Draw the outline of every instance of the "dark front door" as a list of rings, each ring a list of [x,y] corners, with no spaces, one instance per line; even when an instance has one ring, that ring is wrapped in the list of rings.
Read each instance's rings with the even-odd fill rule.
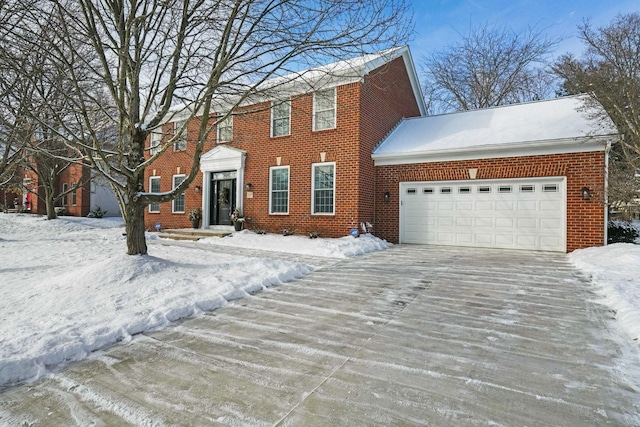
[[[211,188],[212,188],[210,212],[211,213],[210,222],[211,225],[232,225],[230,218],[231,213],[236,205],[236,178],[216,179],[216,174],[213,175]]]

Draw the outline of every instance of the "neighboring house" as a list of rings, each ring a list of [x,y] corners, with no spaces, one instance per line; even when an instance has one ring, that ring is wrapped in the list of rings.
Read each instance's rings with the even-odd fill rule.
[[[580,98],[574,97],[424,118],[425,107],[409,50],[405,47],[332,64],[304,73],[304,77],[279,86],[282,96],[236,109],[233,115],[221,123],[206,146],[200,164],[201,173],[186,192],[171,202],[150,204],[145,217],[146,227],[191,228],[186,212],[199,206],[203,211],[202,228],[231,227],[230,214],[234,208],[241,209],[247,219],[247,227],[279,232],[285,229],[301,234],[316,232],[323,237],[341,237],[363,224],[371,223],[374,234],[395,243],[417,243],[561,251],[567,251],[605,243],[607,149],[618,137],[613,129],[600,130],[579,112]],[[167,192],[180,183],[190,168],[193,149],[188,137],[196,131],[197,121],[186,124],[186,138],[176,142],[146,171],[149,192]],[[177,119],[149,138],[150,152],[185,124]]]
[[[259,227],[274,233],[286,228],[300,234],[315,232],[324,237],[342,237],[362,222],[374,223],[377,198],[375,190],[375,171],[371,154],[374,148],[402,118],[424,115],[425,109],[409,49],[405,47],[327,65],[321,69],[304,72],[296,80],[279,79],[279,98],[241,107],[218,127],[207,144],[200,165],[202,173],[184,194],[171,202],[148,205],[145,221],[150,230],[157,222],[164,228],[186,228],[192,226],[186,214],[192,208],[201,207],[203,211],[202,227],[231,226],[229,215],[235,207],[240,208],[247,219],[246,228]],[[169,191],[182,180],[191,166],[193,147],[188,141],[198,123],[188,123],[186,137],[169,148],[147,171],[148,190],[154,192]],[[150,139],[151,152],[164,135],[170,136],[184,124],[179,120],[164,126],[162,133],[153,134]]]
[[[572,251],[579,248],[604,245],[606,241],[606,172],[610,145],[618,140],[618,135],[613,123],[603,128],[584,114],[582,97],[574,96],[550,100],[422,118],[405,120],[373,152],[376,168],[376,192],[388,194],[388,202],[376,208],[376,230],[378,235],[396,242],[558,251]]]
[[[120,210],[115,195],[107,183],[98,176],[93,176],[91,169],[79,164],[72,164],[57,176],[55,185],[57,194],[68,192],[56,203],[56,207],[64,209],[65,215],[84,217],[97,208],[107,212],[106,216],[120,216]],[[18,175],[22,177],[23,190],[13,195],[19,198],[22,211],[38,214],[46,215],[46,208],[43,188],[38,183],[38,175],[28,170],[19,170]]]

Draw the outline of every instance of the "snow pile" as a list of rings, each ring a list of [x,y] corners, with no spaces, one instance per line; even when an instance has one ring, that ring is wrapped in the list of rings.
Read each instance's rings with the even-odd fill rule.
[[[273,234],[260,235],[248,230],[245,230],[222,238],[214,237],[200,240],[201,243],[206,244],[250,248],[289,253],[336,258],[345,258],[388,248],[391,244],[370,234],[364,234],[357,238],[350,236],[334,239],[320,238],[312,239],[302,236],[284,236]]]
[[[634,340],[640,340],[640,277],[637,270],[640,265],[640,245],[625,243],[619,243],[601,247],[596,247],[578,250],[569,254],[569,259],[579,268],[591,276],[594,283],[597,287],[597,292],[602,298],[603,303],[616,312],[616,317],[624,328]]]
[[[91,352],[118,342],[126,342],[135,334],[163,327],[180,318],[197,315],[259,290],[306,275],[314,269],[309,265],[289,261],[228,254],[214,246],[196,245],[186,246],[151,244],[148,256],[127,256],[121,218],[94,219],[65,217],[50,222],[33,215],[0,214],[0,387],[19,382],[39,378],[52,368],[87,357]],[[306,239],[293,236],[262,236],[244,232],[237,237],[220,239],[226,245],[271,249],[278,248],[313,256],[345,257],[386,247],[386,243],[371,236],[355,239]]]

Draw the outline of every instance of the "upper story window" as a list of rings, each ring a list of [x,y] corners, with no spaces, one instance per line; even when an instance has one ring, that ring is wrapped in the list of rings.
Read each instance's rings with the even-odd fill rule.
[[[186,150],[187,144],[187,136],[186,121],[175,121],[174,124],[174,151],[182,151]]]
[[[150,135],[150,155],[154,155],[160,151],[161,147],[160,148],[162,137],[162,133],[158,130],[154,130]]]
[[[291,104],[289,99],[285,101],[279,101],[273,103],[271,111],[271,136],[274,137],[288,135],[290,134],[290,126]]]
[[[158,176],[152,176],[151,178],[150,176],[149,187],[149,191],[152,193],[159,193],[160,191],[160,177]],[[160,203],[158,202],[151,202],[148,207],[149,212],[160,212]]]
[[[319,91],[314,93],[313,112],[313,130],[315,131],[334,128],[336,127],[336,93],[335,88]]]
[[[233,137],[233,116],[229,115],[224,119],[217,123],[217,142],[219,143],[228,142],[232,141]]]

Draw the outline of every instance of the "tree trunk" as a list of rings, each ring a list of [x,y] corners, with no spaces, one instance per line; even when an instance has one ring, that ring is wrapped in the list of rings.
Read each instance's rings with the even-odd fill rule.
[[[57,218],[57,213],[56,215],[53,193],[53,191],[46,186],[45,187],[45,205],[46,209],[47,217],[48,220],[52,220]]]
[[[124,215],[126,234],[127,250],[127,254],[132,255],[147,255],[147,248],[145,234],[144,214],[145,206],[135,202],[130,198],[128,203],[126,205]]]

